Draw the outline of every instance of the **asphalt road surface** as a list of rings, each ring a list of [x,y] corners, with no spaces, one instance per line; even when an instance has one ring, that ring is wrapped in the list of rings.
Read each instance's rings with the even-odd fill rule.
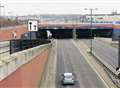
[[[81,55],[79,51],[72,42],[71,40],[57,40],[57,67],[56,82],[56,88],[106,88],[106,87],[99,77],[98,76],[85,60],[83,56]],[[75,74],[76,80],[77,81],[74,86],[65,86],[61,85],[61,80],[60,82],[61,77],[61,73],[62,74],[65,72],[71,72]]]
[[[116,68],[118,65],[118,49],[115,48],[102,42],[97,40],[93,40],[93,50],[96,54],[97,55],[110,65],[114,68]],[[81,40],[84,41],[90,48],[90,41],[88,40]]]

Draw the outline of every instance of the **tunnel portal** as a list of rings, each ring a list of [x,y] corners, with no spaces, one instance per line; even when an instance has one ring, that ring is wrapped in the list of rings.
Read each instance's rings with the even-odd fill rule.
[[[52,38],[59,39],[70,39],[74,37],[74,31],[72,30],[77,30],[75,31],[76,37],[77,38],[85,38],[100,37],[112,37],[112,29],[93,29],[95,30],[87,29],[39,29],[37,33],[36,34],[37,38],[47,38],[47,32],[45,31],[50,31],[52,34]]]
[[[71,39],[75,37],[76,38],[81,39],[79,38],[87,39],[85,38],[89,39],[88,38],[98,37],[102,37],[111,38],[112,37],[113,29],[103,29],[105,28],[101,29],[91,29],[93,30],[89,29],[81,29],[83,28],[79,29],[67,29],[69,28],[63,29],[62,28],[56,29],[50,29],[46,28],[42,29],[39,28],[39,30],[35,32],[33,32],[30,34],[30,32],[24,33],[22,36],[22,38],[29,39],[30,35],[33,37],[32,39],[36,39],[34,38],[40,39],[47,39],[48,38],[47,33],[48,30],[52,35],[52,38],[57,39]],[[28,36],[27,37],[29,38],[26,38],[26,36],[27,34]]]

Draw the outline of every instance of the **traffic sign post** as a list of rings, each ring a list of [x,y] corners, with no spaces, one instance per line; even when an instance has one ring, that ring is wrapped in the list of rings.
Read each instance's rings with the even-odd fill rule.
[[[29,22],[30,27],[30,31],[31,30],[32,22]],[[31,39],[31,31],[30,32],[30,41]]]
[[[28,31],[30,31],[30,41],[32,38],[32,31],[38,31],[38,21],[36,20],[29,20],[28,23]]]

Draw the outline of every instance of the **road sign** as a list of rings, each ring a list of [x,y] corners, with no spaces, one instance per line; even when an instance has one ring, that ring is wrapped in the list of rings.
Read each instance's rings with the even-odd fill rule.
[[[29,20],[28,23],[28,31],[38,31],[38,21],[34,20]]]

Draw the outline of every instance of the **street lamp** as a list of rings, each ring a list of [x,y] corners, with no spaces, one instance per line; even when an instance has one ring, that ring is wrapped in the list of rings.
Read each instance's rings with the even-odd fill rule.
[[[1,8],[4,8],[3,4],[2,6],[0,1],[0,17],[1,15]]]
[[[93,12],[93,10],[98,10],[98,8],[93,8],[95,9],[91,8],[86,8],[83,10],[90,10],[90,19],[91,17],[90,22],[90,34],[91,38],[90,43],[90,52],[92,55],[92,33],[93,27],[92,22],[93,18],[92,20]]]
[[[0,17],[1,19],[1,15],[2,11],[1,13],[1,8],[4,8],[3,4],[2,6],[0,1]],[[0,23],[0,29],[1,27],[1,21]]]
[[[12,12],[8,12],[8,19],[12,19]]]

